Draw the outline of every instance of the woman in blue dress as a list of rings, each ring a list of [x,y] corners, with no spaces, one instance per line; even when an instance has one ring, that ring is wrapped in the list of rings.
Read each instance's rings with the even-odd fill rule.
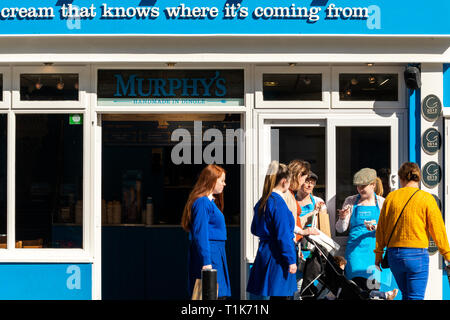
[[[297,289],[296,282],[297,261],[294,240],[294,232],[295,222],[292,213],[288,208],[282,195],[288,190],[290,184],[291,174],[286,165],[273,161],[269,167],[269,171],[265,179],[263,193],[262,197],[254,207],[254,215],[251,227],[251,231],[255,236],[259,237],[259,245],[256,257],[250,272],[247,288],[248,293],[260,296],[268,296],[272,299],[280,298],[289,300]]]
[[[200,174],[198,180],[190,194],[184,209],[181,224],[184,229],[189,232],[190,244],[188,255],[188,287],[190,294],[192,294],[196,279],[201,279],[201,271],[204,269],[213,269],[217,270],[218,293],[218,298],[225,298],[231,296],[230,286],[225,247],[225,242],[227,238],[225,219],[222,212],[224,207],[223,194],[223,190],[225,186],[225,170],[219,166],[211,164],[204,168]]]

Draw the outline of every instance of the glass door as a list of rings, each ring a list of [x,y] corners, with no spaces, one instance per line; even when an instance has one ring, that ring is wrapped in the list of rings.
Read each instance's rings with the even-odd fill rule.
[[[311,165],[312,171],[319,177],[313,192],[317,196],[325,200],[327,205],[330,221],[332,235],[339,244],[345,245],[347,235],[337,233],[335,229],[336,216],[336,209],[341,207],[346,197],[356,194],[357,190],[353,185],[353,175],[362,168],[369,167],[375,169],[383,182],[385,196],[392,190],[398,188],[395,176],[401,162],[407,158],[407,143],[399,143],[406,140],[406,130],[405,115],[402,111],[386,114],[340,115],[324,115],[316,119],[308,119],[311,115],[281,115],[259,114],[259,124],[262,129],[259,133],[258,138],[259,159],[258,164],[258,184],[256,198],[260,196],[266,171],[271,160],[278,160],[285,164],[294,159],[300,159],[308,161]]]

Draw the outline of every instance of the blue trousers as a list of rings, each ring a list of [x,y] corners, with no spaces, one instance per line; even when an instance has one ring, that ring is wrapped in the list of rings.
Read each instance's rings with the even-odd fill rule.
[[[427,249],[417,248],[388,248],[388,257],[390,268],[402,294],[402,300],[423,300],[424,298],[428,279],[429,269],[429,255]]]

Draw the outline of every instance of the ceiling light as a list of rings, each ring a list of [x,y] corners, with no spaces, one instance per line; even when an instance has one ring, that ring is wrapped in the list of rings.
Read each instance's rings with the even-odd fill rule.
[[[62,77],[60,77],[58,83],[57,81],[56,88],[59,90],[63,90],[64,88],[64,82],[62,81]]]
[[[174,62],[168,62],[165,64],[169,67],[175,67],[176,63]]]
[[[374,65],[374,63],[367,63],[368,68],[369,67],[373,67]]]
[[[36,90],[40,90],[41,89],[43,85],[40,78],[39,77],[38,82],[35,83],[35,86]]]
[[[266,81],[262,84],[264,84],[264,86],[269,87],[273,87],[278,86],[278,82],[274,81]]]
[[[353,85],[357,85],[359,82],[357,78],[352,78],[351,81],[352,86]]]
[[[376,77],[372,75],[370,75],[368,79],[369,83],[371,84],[375,84],[376,82]]]

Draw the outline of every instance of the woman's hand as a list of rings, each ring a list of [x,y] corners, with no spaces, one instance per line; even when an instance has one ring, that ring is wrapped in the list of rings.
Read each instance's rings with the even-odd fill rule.
[[[310,227],[304,230],[305,231],[305,235],[318,235],[320,234],[318,230],[315,228]]]
[[[297,266],[296,264],[292,264],[290,265],[289,266],[289,273],[294,274],[297,272]]]
[[[346,206],[343,210],[338,209],[339,218],[342,220],[346,218],[345,217],[349,214],[350,214],[350,206]]]
[[[204,265],[202,268],[202,270],[212,269],[212,265]]]
[[[382,271],[381,268],[381,260],[380,258],[376,258],[375,260],[375,264],[376,268],[380,271]]]

